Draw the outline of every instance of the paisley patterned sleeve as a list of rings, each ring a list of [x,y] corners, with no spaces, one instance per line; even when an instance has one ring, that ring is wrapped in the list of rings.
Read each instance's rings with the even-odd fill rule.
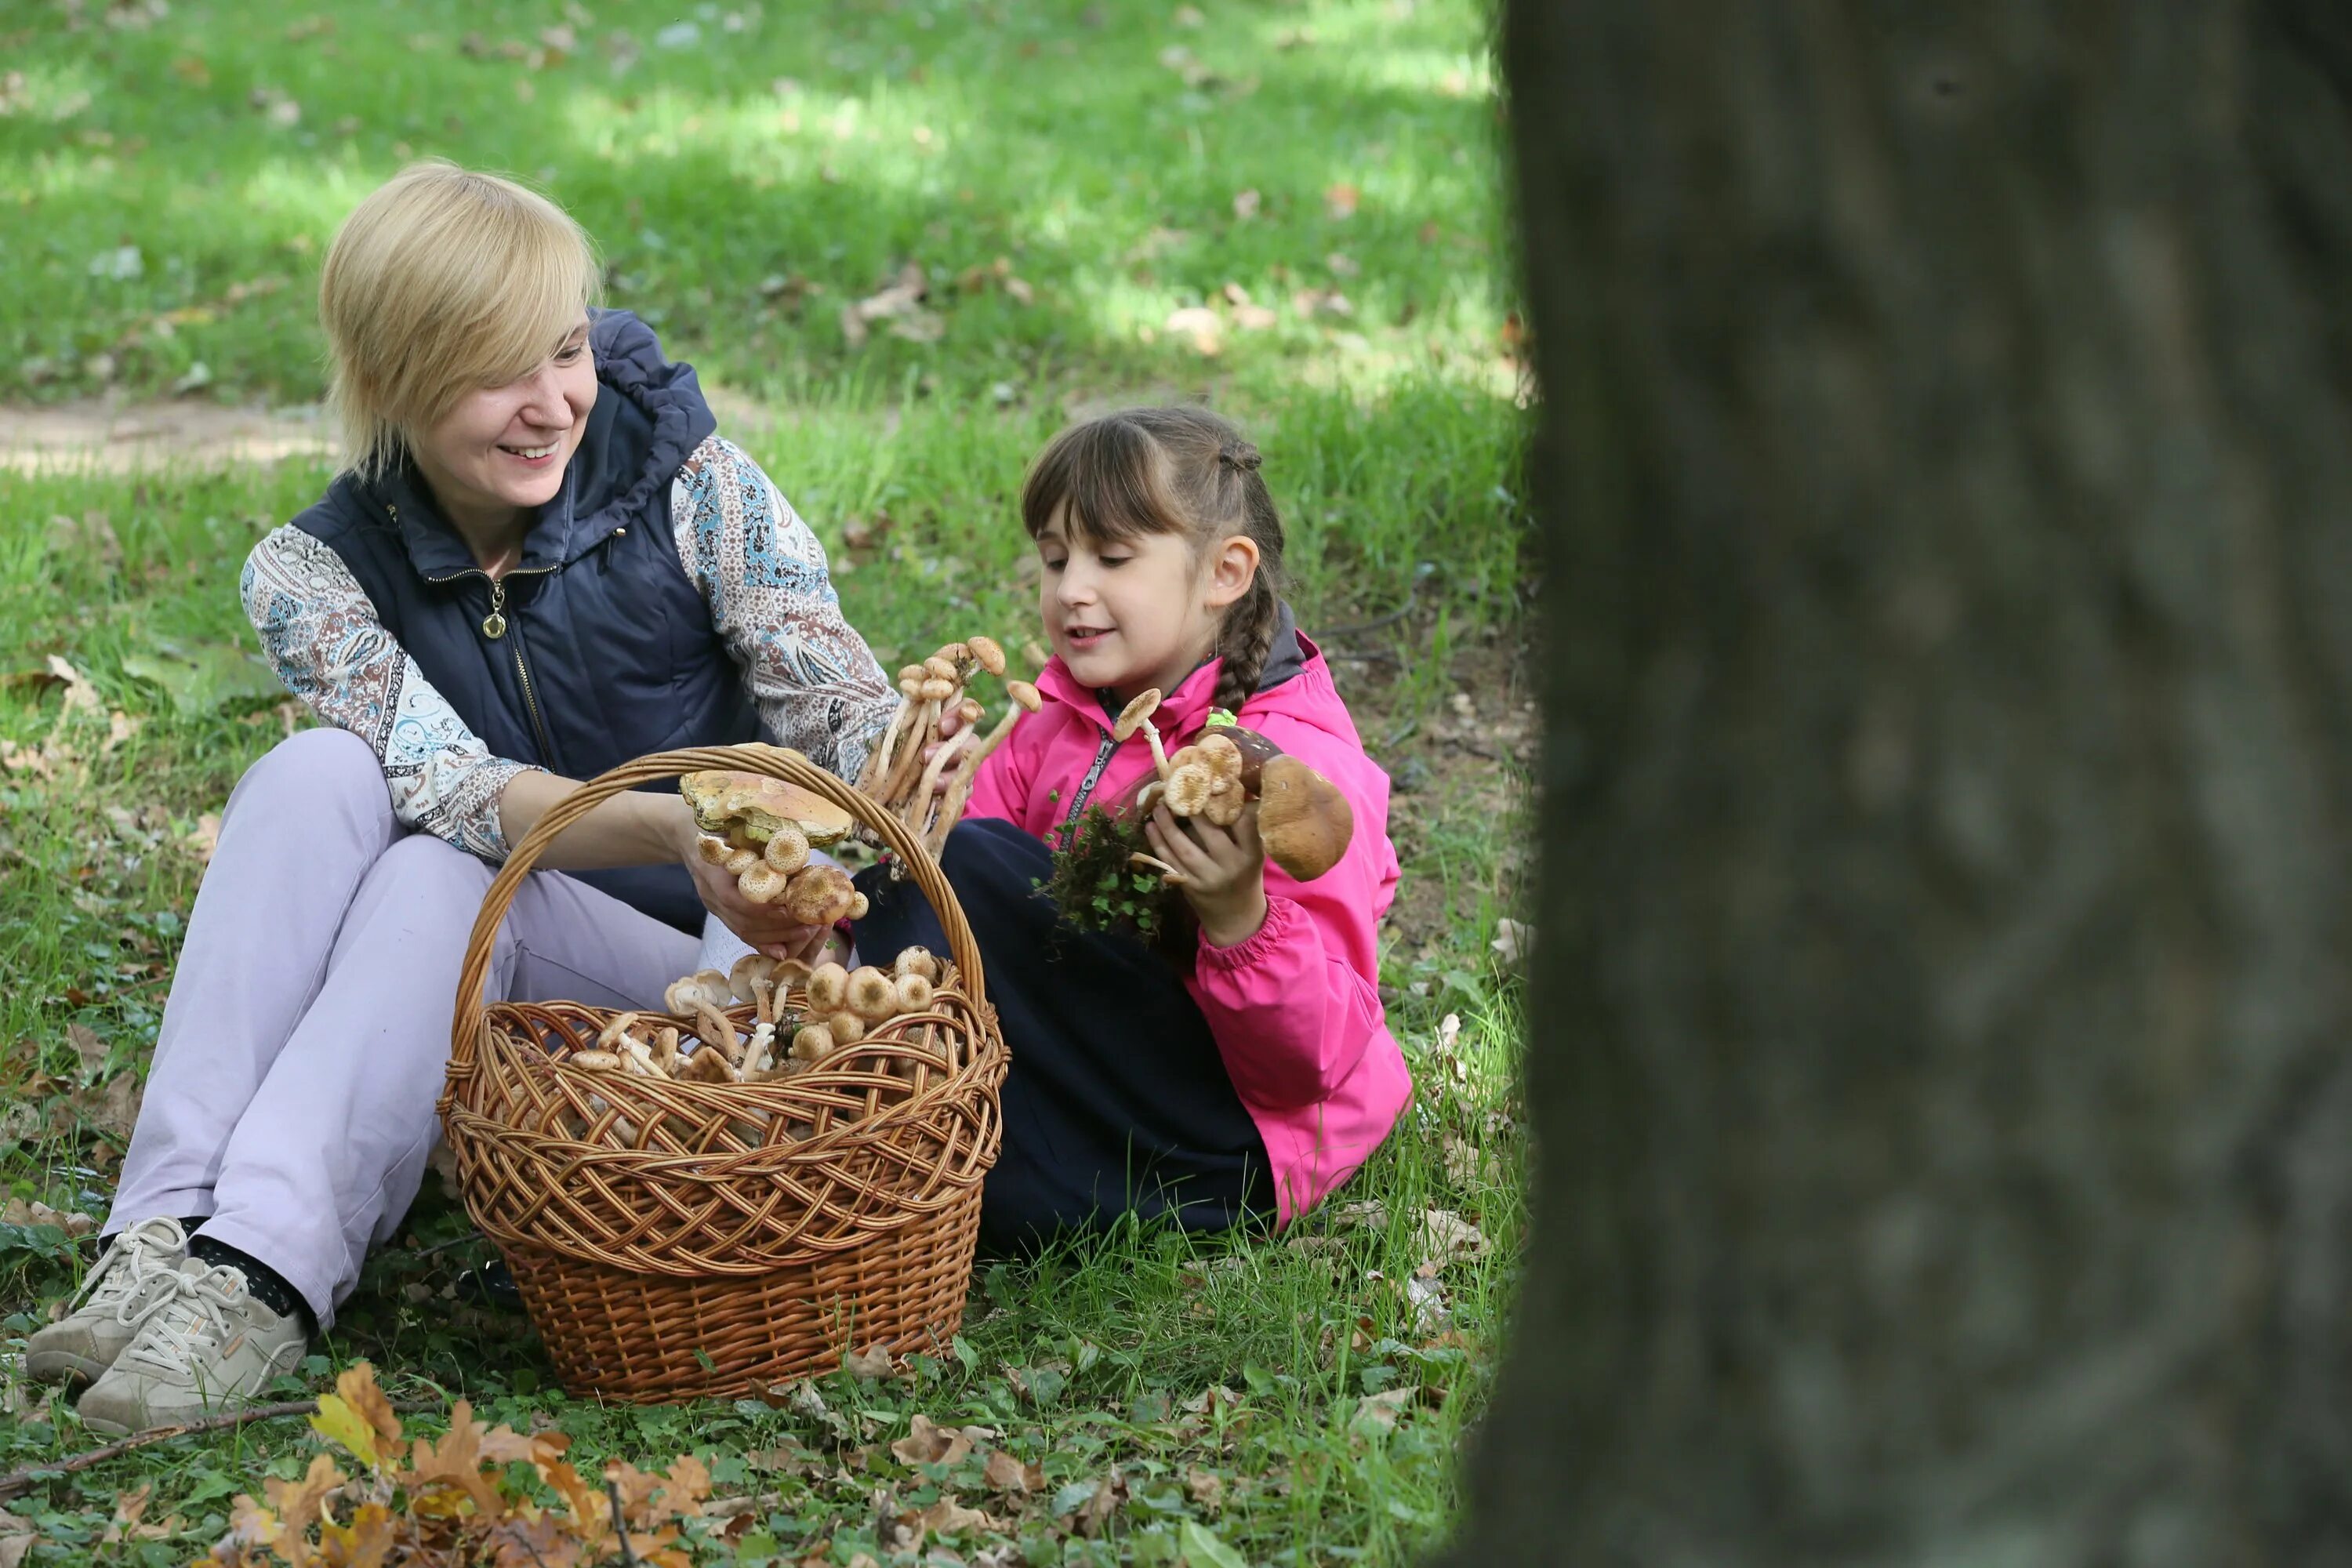
[[[280,679],[321,721],[346,730],[366,742],[382,763],[397,821],[494,862],[503,861],[508,851],[498,806],[507,784],[530,765],[492,756],[382,623],[362,587],[331,549],[289,524],[266,536],[250,552],[240,579],[243,604]]]
[[[865,641],[842,616],[822,545],[755,461],[729,441],[714,437],[703,443],[682,467],[672,489],[672,517],[680,560],[710,607],[714,627],[741,670],[769,736],[846,780],[854,780],[897,707],[898,696]]]

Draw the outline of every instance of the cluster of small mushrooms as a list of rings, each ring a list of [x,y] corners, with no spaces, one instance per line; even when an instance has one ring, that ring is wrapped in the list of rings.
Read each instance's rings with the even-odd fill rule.
[[[1038,711],[1042,699],[1032,682],[1004,678],[1008,664],[1003,647],[991,637],[978,636],[948,644],[921,663],[904,666],[898,676],[902,702],[855,785],[915,834],[929,854],[938,855],[962,812],[982,763],[1005,738],[1022,713]],[[979,728],[986,711],[965,689],[974,674],[983,671],[1001,679],[1011,702],[993,727],[983,733]],[[926,759],[922,754],[942,715],[956,712],[961,727]]]
[[[809,1071],[828,1058],[902,1017],[930,1013],[938,988],[953,984],[954,969],[918,945],[899,952],[888,970],[869,963],[851,970],[835,962],[816,965],[751,953],[739,960],[728,974],[708,969],[672,983],[663,997],[667,1014],[694,1022],[690,1032],[659,1016],[627,1011],[610,1019],[593,1048],[572,1053],[571,1067],[718,1084],[757,1082]],[[726,1009],[747,1003],[754,1009],[748,1030],[738,1030]],[[788,994],[796,989],[802,1005],[793,1006]]]
[[[1232,826],[1252,799],[1260,805],[1258,826],[1268,860],[1299,881],[1313,880],[1328,871],[1345,854],[1352,837],[1352,812],[1345,797],[1328,779],[1258,732],[1244,728],[1221,710],[1213,715],[1199,738],[1169,755],[1151,719],[1162,697],[1155,689],[1139,694],[1122,710],[1114,726],[1114,738],[1122,742],[1140,729],[1154,758],[1155,774],[1138,794],[1136,810],[1144,816],[1162,804],[1177,818],[1200,818],[1219,826]],[[1150,855],[1138,854],[1130,861],[1179,886],[1185,880],[1181,871]]]

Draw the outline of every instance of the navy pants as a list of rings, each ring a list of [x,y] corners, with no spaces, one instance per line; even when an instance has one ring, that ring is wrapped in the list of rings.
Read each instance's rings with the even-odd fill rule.
[[[1063,1233],[1095,1230],[1127,1211],[1197,1230],[1218,1230],[1274,1215],[1273,1187],[1263,1141],[1225,1072],[1206,1021],[1169,962],[1135,940],[1071,929],[1035,886],[1049,875],[1049,848],[1005,821],[982,818],[957,826],[946,844],[941,865],[979,943],[988,999],[995,1007],[1012,1060],[1002,1095],[1004,1127],[1002,1153],[984,1183],[980,1245],[990,1253],[1015,1252]],[[948,957],[942,927],[916,886],[876,868],[858,879],[871,908],[855,931],[861,958],[886,964],[899,949],[918,943]]]

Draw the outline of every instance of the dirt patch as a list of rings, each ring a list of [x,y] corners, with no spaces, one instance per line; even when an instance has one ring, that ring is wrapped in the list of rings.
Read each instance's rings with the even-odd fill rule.
[[[319,405],[283,407],[232,406],[194,398],[123,402],[102,397],[49,405],[0,405],[0,467],[24,471],[121,471],[173,465],[220,466],[331,456],[339,449],[332,423]],[[743,431],[774,423],[780,411],[751,398],[720,388],[705,388],[723,431]]]
[[[99,397],[53,405],[0,406],[0,465],[23,471],[95,468],[114,471],[185,462],[207,465],[276,461],[289,457],[328,455],[333,450],[331,426],[317,406],[278,409],[228,406],[193,398],[126,403]]]

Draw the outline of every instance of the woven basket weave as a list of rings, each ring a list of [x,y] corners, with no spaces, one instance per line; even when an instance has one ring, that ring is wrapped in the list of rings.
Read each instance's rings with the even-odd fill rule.
[[[850,1349],[944,1350],[961,1318],[977,1232],[981,1180],[997,1152],[1006,1051],[983,991],[981,961],[968,924],[937,865],[897,820],[796,752],[763,746],[659,752],[611,771],[562,799],[515,849],[484,899],[460,975],[447,1083],[438,1108],[473,1221],[499,1246],[568,1392],[637,1403],[739,1394],[833,1368]],[[635,785],[709,768],[766,773],[822,796],[875,828],[940,915],[951,963],[929,1013],[897,1019],[800,1076],[746,1084],[709,1084],[572,1068],[564,1058],[592,1047],[614,1013],[570,1003],[482,1005],[496,936],[520,883],[550,840],[601,801]],[[693,1018],[642,1015],[693,1034]],[[805,997],[793,990],[779,1006],[801,1009]],[[730,1016],[748,1030],[749,1008]]]

